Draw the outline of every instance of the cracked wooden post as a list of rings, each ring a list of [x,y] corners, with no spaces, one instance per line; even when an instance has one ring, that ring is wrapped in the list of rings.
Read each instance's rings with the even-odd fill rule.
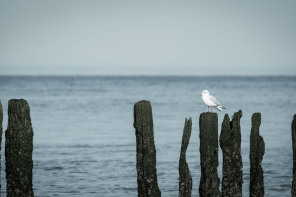
[[[33,159],[32,161],[33,141],[33,131],[31,122],[29,105],[25,100],[21,99],[13,99],[9,101],[8,108],[8,125],[7,129],[5,133],[5,146],[6,168],[7,190],[7,197],[14,197],[18,196],[23,197],[33,197],[32,179]]]
[[[291,195],[292,197],[296,197],[296,114],[295,114],[293,119],[291,127],[292,131],[292,141],[293,157],[293,177],[292,186]]]
[[[0,99],[0,178],[1,176],[1,155],[2,141],[3,127],[2,128],[3,116],[3,111],[1,101]],[[0,183],[0,191],[1,189],[1,181]],[[0,195],[1,197],[1,192]]]
[[[217,197],[222,195],[219,190],[220,182],[217,171],[218,163],[218,118],[217,113],[202,113],[199,120],[200,134],[200,154],[201,176],[200,180],[199,191],[200,197]]]
[[[156,151],[154,141],[153,121],[152,114],[152,110],[151,105],[149,101],[140,101],[134,105],[134,127],[136,130],[137,158],[137,172],[138,194],[139,197],[158,197],[162,195],[158,187],[156,167]]]
[[[184,127],[182,140],[180,157],[179,162],[179,197],[191,197],[192,183],[192,179],[188,165],[186,161],[186,152],[189,142],[192,129],[192,120],[190,117],[189,120],[185,119],[185,123]]]
[[[251,164],[250,171],[250,197],[263,197],[264,195],[264,189],[263,170],[261,165],[263,158],[263,156],[265,152],[265,144],[263,139],[259,134],[259,129],[261,122],[261,114],[259,113],[254,113],[252,116],[252,125],[250,139],[250,166]]]
[[[222,150],[223,154],[223,167],[222,190],[222,197],[242,197],[242,185],[243,181],[242,174],[243,167],[242,163],[241,150],[241,136],[240,119],[242,116],[242,111],[240,110],[234,114],[231,122],[228,115],[229,114],[225,114],[222,126],[220,138],[220,146]]]

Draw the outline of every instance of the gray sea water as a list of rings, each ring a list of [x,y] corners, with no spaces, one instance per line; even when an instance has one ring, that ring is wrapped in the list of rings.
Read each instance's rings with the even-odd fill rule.
[[[23,98],[27,100],[30,106],[34,135],[34,147],[33,158],[34,162],[33,177],[33,184],[35,196],[47,197],[81,196],[126,197],[137,196],[136,151],[136,144],[135,131],[133,127],[133,105],[140,100],[149,100],[152,105],[154,122],[155,142],[157,154],[157,166],[158,184],[163,196],[178,196],[178,165],[183,128],[185,118],[193,117],[193,128],[189,146],[187,152],[187,159],[193,179],[193,196],[198,196],[198,190],[200,178],[199,131],[199,114],[208,110],[199,96],[203,89],[208,89],[213,96],[214,94],[227,109],[222,112],[218,112],[219,130],[225,113],[231,115],[240,109],[244,112],[241,119],[243,171],[243,196],[249,196],[249,141],[251,125],[251,115],[256,112],[261,112],[262,118],[260,133],[265,140],[266,150],[262,164],[264,172],[265,196],[290,196],[292,177],[292,157],[291,124],[293,116],[296,112],[296,77],[269,76],[261,77],[131,77],[56,77],[35,76],[24,77],[0,76],[0,97],[4,111],[3,130],[7,128],[7,114],[8,100],[14,98]],[[4,152],[4,141],[5,135],[3,133],[1,171],[1,195],[5,196],[6,190]],[[219,176],[222,181],[222,153],[220,148],[219,157]]]

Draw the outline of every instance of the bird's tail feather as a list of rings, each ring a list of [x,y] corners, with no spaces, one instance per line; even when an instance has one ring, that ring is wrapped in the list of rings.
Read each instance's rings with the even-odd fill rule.
[[[217,106],[215,107],[218,111],[222,111],[223,109],[227,109],[226,108],[220,105],[221,106]]]

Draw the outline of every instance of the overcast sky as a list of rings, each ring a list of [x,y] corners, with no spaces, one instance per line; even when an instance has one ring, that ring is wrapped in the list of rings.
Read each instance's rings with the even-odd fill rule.
[[[79,1],[73,0],[11,1],[0,0],[0,74],[34,75],[39,74],[82,75],[134,75],[138,74],[145,75],[248,75],[289,74],[296,75],[296,0],[291,0],[257,0],[239,1],[235,0],[211,1],[168,1],[112,0]]]

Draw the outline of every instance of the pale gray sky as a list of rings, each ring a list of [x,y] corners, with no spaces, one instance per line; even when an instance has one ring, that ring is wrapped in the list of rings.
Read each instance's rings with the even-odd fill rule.
[[[133,74],[150,75],[204,75],[208,74],[217,75],[237,75],[296,74],[296,0],[291,0],[256,0],[241,1],[233,0],[211,1],[170,1],[108,0],[81,1],[71,0],[44,0],[40,1],[0,0],[0,75],[7,74],[34,74],[105,75]]]

